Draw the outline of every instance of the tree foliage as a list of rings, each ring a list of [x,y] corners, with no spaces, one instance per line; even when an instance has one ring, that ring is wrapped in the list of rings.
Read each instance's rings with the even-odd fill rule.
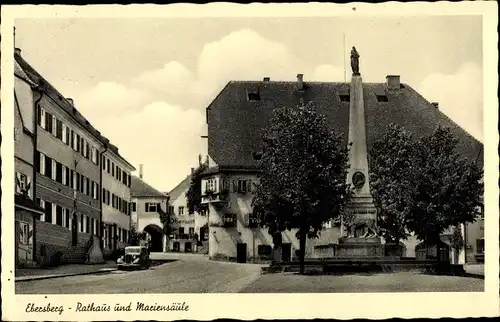
[[[436,131],[417,142],[415,155],[413,156],[414,168],[414,181],[413,188],[414,200],[413,209],[409,214],[407,223],[410,230],[414,232],[419,239],[435,243],[439,240],[439,236],[447,229],[452,226],[456,226],[468,222],[473,222],[480,213],[484,188],[482,181],[483,171],[479,164],[474,160],[470,161],[459,155],[456,148],[458,141],[448,128],[438,127]]]
[[[303,264],[306,238],[317,237],[325,222],[343,213],[351,191],[346,182],[348,167],[348,148],[342,144],[341,137],[328,128],[325,117],[317,113],[312,103],[305,104],[302,100],[297,107],[280,107],[275,109],[271,124],[263,133],[263,151],[259,161],[260,173],[253,200],[254,213],[258,216],[260,221],[272,235],[287,230],[298,229],[296,234],[300,241],[301,272],[303,272]]]
[[[208,163],[204,162],[196,169],[194,171],[192,175],[190,185],[188,190],[186,194],[187,202],[187,207],[190,214],[197,212],[199,212],[202,207],[201,202],[201,176],[202,172],[208,168]]]
[[[428,245],[435,244],[439,246],[440,235],[451,226],[458,226],[463,223],[474,221],[482,207],[483,186],[482,181],[483,170],[477,162],[466,159],[457,152],[457,139],[448,128],[439,127],[432,133],[417,140],[410,140],[412,135],[391,124],[386,135],[375,143],[370,153],[371,177],[374,200],[381,213],[381,223],[386,230],[386,236],[390,238],[404,238],[406,231],[414,233],[418,239],[426,241]]]
[[[408,214],[411,211],[413,203],[412,186],[413,182],[408,173],[412,171],[413,165],[412,159],[415,152],[415,143],[412,137],[411,133],[405,131],[397,125],[390,124],[385,135],[375,142],[369,153],[368,159],[370,172],[369,175],[371,191],[373,196],[378,215],[378,225],[385,240],[391,242],[397,243],[402,239],[406,239],[409,235],[406,222]]]
[[[166,210],[163,210],[160,203],[157,204],[157,211],[159,215],[163,228],[163,233],[169,236],[173,233],[173,229],[171,223],[171,215],[169,211],[170,205],[169,200],[167,200],[166,205]]]
[[[458,252],[459,251],[465,246],[464,238],[462,234],[461,225],[457,225],[459,226],[454,227],[452,236],[451,243],[452,248]]]

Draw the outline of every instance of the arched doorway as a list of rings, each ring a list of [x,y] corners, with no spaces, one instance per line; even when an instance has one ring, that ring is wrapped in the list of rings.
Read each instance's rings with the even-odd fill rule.
[[[173,251],[175,252],[179,252],[180,250],[180,243],[178,242],[174,242],[173,245]]]
[[[158,226],[154,224],[150,224],[144,228],[144,232],[145,232],[150,236],[148,237],[149,243],[149,248],[150,252],[163,252],[163,234],[164,236],[162,229]]]

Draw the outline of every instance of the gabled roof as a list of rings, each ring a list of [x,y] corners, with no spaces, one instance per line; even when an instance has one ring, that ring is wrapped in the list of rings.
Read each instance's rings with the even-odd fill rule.
[[[97,129],[93,127],[87,119],[53,86],[39,73],[19,54],[14,54],[15,66],[15,73],[17,71],[20,75],[25,74],[26,78],[32,81],[33,83],[38,85],[38,89],[42,91],[55,102],[57,102],[58,106],[71,117],[81,126],[85,129],[99,141],[132,168],[135,170],[135,167],[127,161],[124,157],[120,155],[117,147],[110,143],[109,139],[103,136]]]
[[[183,192],[187,192],[187,191],[189,188],[191,181],[192,176],[190,175],[189,175],[184,179],[171,190],[168,194],[170,196],[170,200],[176,200]]]
[[[37,85],[33,80],[29,78],[22,68],[16,60],[14,60],[14,72],[15,76],[16,76],[28,83],[30,86],[34,87],[38,86]]]
[[[347,146],[349,114],[349,102],[341,102],[340,95],[348,95],[350,84],[329,82],[304,82],[304,90],[298,91],[297,82],[265,81],[230,81],[207,108],[208,138],[208,153],[218,166],[255,166],[254,153],[261,151],[262,143],[261,132],[269,125],[273,110],[276,106],[297,106],[301,98],[306,102],[313,101],[319,113],[325,115],[331,128],[343,135],[344,142]],[[408,85],[402,83],[399,90],[388,90],[385,83],[363,83],[366,125],[367,146],[369,150],[374,142],[384,134],[389,124],[394,123],[413,133],[415,138],[431,133],[439,125],[449,127],[460,140],[458,150],[469,159],[478,159],[482,163],[482,144],[455,123]],[[253,101],[248,99],[248,93],[257,90],[261,100]],[[387,102],[378,102],[377,95],[387,96]]]
[[[163,193],[154,188],[150,185],[143,181],[143,180],[136,176],[132,176],[131,179],[131,196],[134,197],[142,197],[167,198],[167,196]]]

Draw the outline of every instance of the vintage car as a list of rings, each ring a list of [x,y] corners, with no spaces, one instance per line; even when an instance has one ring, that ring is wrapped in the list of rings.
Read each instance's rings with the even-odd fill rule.
[[[125,249],[125,254],[117,259],[117,268],[120,269],[136,268],[145,269],[150,268],[151,262],[149,255],[149,251],[147,247],[143,246],[127,246]]]

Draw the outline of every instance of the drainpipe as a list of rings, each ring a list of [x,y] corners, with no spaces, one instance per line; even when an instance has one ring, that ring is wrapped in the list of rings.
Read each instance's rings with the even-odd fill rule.
[[[39,93],[40,97],[34,102],[34,116],[33,120],[34,124],[33,150],[33,160],[36,160],[37,146],[38,123],[37,116],[38,116],[37,112],[37,108],[40,107],[40,103],[42,99],[44,94],[43,89],[39,86],[33,87],[33,90]],[[37,237],[36,230],[36,218],[33,227],[33,261],[36,261],[36,242],[37,244],[36,235]],[[33,168],[32,187],[34,201],[36,202],[36,177],[37,173],[36,168],[36,164]]]
[[[100,157],[99,155],[100,160],[98,160],[99,166],[99,180],[100,184],[98,196],[100,196],[99,205],[100,203],[100,224],[99,231],[100,241],[100,245],[101,251],[103,248],[103,239],[102,239],[104,227],[103,218],[103,169],[102,162],[104,153],[108,150],[108,146],[105,142],[104,147],[104,151],[100,152]]]

